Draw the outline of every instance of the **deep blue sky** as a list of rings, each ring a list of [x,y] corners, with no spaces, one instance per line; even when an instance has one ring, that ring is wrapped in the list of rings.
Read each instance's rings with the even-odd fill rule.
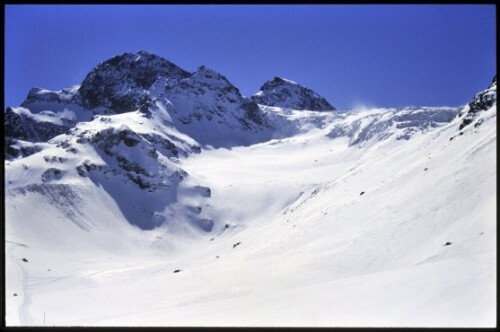
[[[264,82],[277,76],[294,80],[317,91],[340,109],[362,105],[382,107],[460,105],[469,102],[475,93],[487,87],[496,71],[496,18],[494,5],[268,5],[264,6],[252,5],[223,6],[219,5],[108,6],[92,5],[6,5],[5,10],[5,106],[17,106],[23,101],[32,86],[59,89],[80,83],[96,64],[117,54],[145,50],[158,54],[187,70],[192,71],[202,64],[223,74],[247,96],[254,94]]]

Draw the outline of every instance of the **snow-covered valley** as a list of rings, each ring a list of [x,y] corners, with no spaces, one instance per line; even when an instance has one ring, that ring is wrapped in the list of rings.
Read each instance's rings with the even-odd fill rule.
[[[223,81],[222,88],[232,94],[228,112],[218,112],[219,99],[202,91],[205,85],[193,79],[197,93],[187,93],[192,104],[187,105],[178,90],[173,100],[168,89],[179,89],[190,76],[183,71],[179,83],[155,81],[160,93],[149,90],[147,96],[155,98],[146,111],[136,110],[114,114],[99,111],[92,117],[75,108],[78,123],[69,125],[71,129],[46,141],[22,139],[12,144],[16,156],[5,161],[6,219],[6,325],[65,326],[219,326],[494,327],[496,316],[496,80],[485,93],[463,108],[439,108],[377,109],[342,112],[319,110],[298,110],[259,104],[258,113],[248,101]],[[491,97],[495,102],[475,111],[476,104]],[[201,73],[211,81],[217,75],[203,67]],[[210,127],[206,113],[218,119],[215,130]],[[223,144],[238,131],[240,143]],[[294,103],[324,107],[327,101]],[[192,117],[185,113],[210,105]],[[253,111],[240,119],[239,108]],[[203,99],[217,100],[212,105]],[[199,130],[214,130],[207,135]]]

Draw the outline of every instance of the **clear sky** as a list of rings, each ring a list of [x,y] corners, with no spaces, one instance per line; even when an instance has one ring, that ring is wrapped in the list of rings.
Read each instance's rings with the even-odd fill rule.
[[[264,82],[278,76],[296,81],[315,90],[340,109],[363,105],[382,107],[462,105],[471,100],[475,93],[487,87],[496,73],[496,17],[494,5],[188,5],[126,5],[6,5],[5,13],[5,106],[19,106],[32,86],[57,89],[80,83],[95,65],[117,54],[146,50],[157,54],[191,72],[202,64],[224,75],[247,96],[254,94]]]

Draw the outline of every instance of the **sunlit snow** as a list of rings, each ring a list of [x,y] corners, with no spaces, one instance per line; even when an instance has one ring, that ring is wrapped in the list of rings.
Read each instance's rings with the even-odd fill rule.
[[[175,220],[149,231],[144,231],[128,223],[112,195],[102,187],[76,175],[58,180],[61,186],[46,186],[44,190],[15,189],[39,178],[42,159],[36,155],[6,163],[6,259],[7,325],[118,326],[495,326],[496,129],[494,120],[483,123],[479,129],[471,128],[450,142],[450,137],[457,134],[458,119],[433,131],[417,134],[409,140],[373,140],[362,148],[348,146],[347,137],[328,138],[336,123],[334,115],[322,126],[298,131],[297,135],[250,146],[207,150],[180,160],[180,164],[190,175],[178,192],[178,201],[191,206],[204,206],[202,215],[217,222],[211,232],[198,231]],[[213,195],[208,199],[187,190],[191,182],[209,187]],[[314,118],[312,113],[297,121],[299,113],[288,115],[283,112],[278,116],[301,125]],[[112,122],[134,123],[128,114],[111,116]],[[366,115],[353,113],[341,120],[346,124]],[[131,204],[138,198],[132,191],[126,195]],[[494,115],[496,110],[492,107],[484,116]],[[54,150],[51,154],[71,158]]]

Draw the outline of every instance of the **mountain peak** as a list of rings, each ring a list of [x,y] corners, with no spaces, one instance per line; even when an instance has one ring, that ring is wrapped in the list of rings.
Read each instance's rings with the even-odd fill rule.
[[[142,99],[147,93],[146,91],[161,77],[169,79],[182,79],[190,76],[191,74],[167,60],[155,54],[145,51],[140,51],[136,53],[126,53],[112,57],[96,66],[86,77],[82,83],[79,91],[82,97],[83,105],[88,108],[104,107],[110,108],[119,113],[130,111],[130,106],[135,105],[137,101]]]
[[[276,76],[275,76],[273,80],[271,81],[266,82],[266,84],[287,84],[298,85],[298,83],[294,81],[284,78]]]
[[[239,90],[223,75],[203,65],[197,68],[197,69],[188,80],[195,84],[210,85],[213,87],[217,87],[222,89],[225,88],[238,93],[239,95]]]
[[[200,75],[207,78],[213,78],[220,79],[222,78],[226,80],[224,76],[214,70],[213,70],[209,68],[204,65],[202,65],[197,68],[197,69],[193,74],[193,76],[200,76]]]
[[[272,80],[268,81],[262,85],[259,92],[252,96],[252,100],[259,104],[278,107],[302,110],[327,111],[336,110],[327,100],[309,88],[305,87],[294,81],[276,76]]]

